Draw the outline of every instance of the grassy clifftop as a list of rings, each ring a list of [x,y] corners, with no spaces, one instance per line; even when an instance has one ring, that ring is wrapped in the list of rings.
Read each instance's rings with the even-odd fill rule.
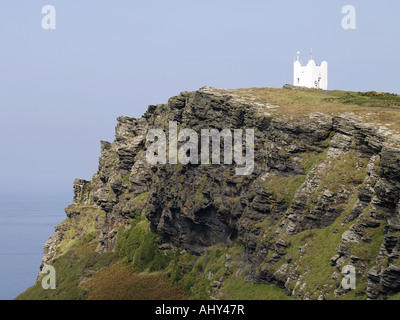
[[[350,112],[356,115],[365,117],[366,121],[384,124],[392,124],[400,129],[400,95],[390,93],[366,92],[356,92],[335,90],[333,91],[326,91],[314,89],[295,89],[289,86],[289,89],[263,88],[234,89],[230,90],[218,89],[212,89],[217,92],[222,93],[228,93],[244,103],[255,104],[262,106],[266,106],[271,113],[280,116],[299,116],[319,112],[331,115],[336,115]]]

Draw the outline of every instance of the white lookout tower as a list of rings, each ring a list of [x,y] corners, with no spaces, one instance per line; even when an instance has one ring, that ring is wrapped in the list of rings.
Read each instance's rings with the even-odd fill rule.
[[[297,52],[297,59],[294,63],[294,86],[322,89],[323,90],[328,90],[328,64],[325,60],[321,64],[321,66],[317,66],[315,61],[313,60],[312,49],[311,52],[311,58],[306,66],[302,66],[299,60],[300,52]]]

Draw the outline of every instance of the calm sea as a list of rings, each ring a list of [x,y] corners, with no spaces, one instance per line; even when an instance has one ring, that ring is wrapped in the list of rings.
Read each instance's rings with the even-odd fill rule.
[[[71,197],[47,197],[40,198],[36,197],[8,197],[0,196],[0,300],[9,300],[14,298],[21,293],[34,284],[43,254],[43,246],[49,237],[54,234],[54,227],[67,217],[64,212],[64,208],[71,203]]]

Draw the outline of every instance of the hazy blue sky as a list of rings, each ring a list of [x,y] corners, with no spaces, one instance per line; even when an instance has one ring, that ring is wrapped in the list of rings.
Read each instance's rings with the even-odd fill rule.
[[[327,59],[329,63],[329,89],[364,91],[371,90],[400,93],[399,84],[400,23],[398,19],[400,8],[400,1],[336,0],[277,1],[227,0],[178,1],[88,0],[83,1],[71,0],[1,0],[0,5],[0,194],[41,194],[50,196],[69,193],[72,198],[72,183],[75,177],[90,179],[96,170],[101,140],[113,141],[116,118],[121,115],[140,117],[150,104],[165,103],[169,97],[188,90],[195,90],[205,85],[226,88],[253,87],[279,87],[292,81],[292,64],[296,51],[302,51],[302,61],[307,61],[312,46],[317,63]],[[41,27],[42,7],[48,4],[55,6],[57,13],[57,30],[45,30]],[[352,4],[357,9],[357,30],[342,30],[342,6]]]

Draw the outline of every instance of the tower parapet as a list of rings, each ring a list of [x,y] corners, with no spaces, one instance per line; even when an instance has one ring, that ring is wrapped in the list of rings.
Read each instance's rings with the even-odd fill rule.
[[[294,63],[294,80],[293,85],[301,87],[321,89],[324,90],[328,90],[328,63],[325,61],[322,62],[320,66],[317,65],[313,58],[311,53],[311,58],[308,62],[304,67],[299,60],[299,51],[297,54],[297,59]]]

